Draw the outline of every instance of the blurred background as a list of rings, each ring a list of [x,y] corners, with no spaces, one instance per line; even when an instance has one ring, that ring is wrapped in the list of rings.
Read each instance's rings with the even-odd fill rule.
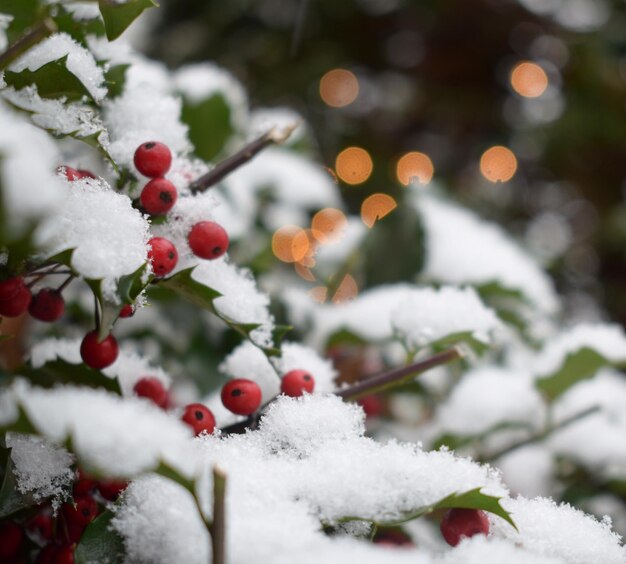
[[[415,176],[422,184],[438,184],[481,215],[501,223],[549,269],[566,300],[570,317],[577,320],[614,319],[626,325],[626,206],[626,6],[623,1],[595,0],[426,0],[163,0],[148,42],[149,54],[173,67],[209,59],[229,70],[246,86],[252,107],[290,106],[307,120],[312,130],[311,140],[320,162],[336,176],[348,210],[357,213],[368,195],[384,193],[401,205],[404,186]],[[360,278],[360,288],[408,277],[390,256],[388,265],[378,262]],[[379,246],[402,240],[402,233],[388,233]],[[403,230],[401,221],[388,222],[387,230]],[[208,145],[202,157],[219,158]],[[410,253],[410,240],[403,252]]]

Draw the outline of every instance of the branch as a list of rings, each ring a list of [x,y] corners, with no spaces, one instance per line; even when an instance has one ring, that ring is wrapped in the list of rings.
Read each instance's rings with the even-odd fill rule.
[[[217,164],[211,171],[190,183],[189,188],[192,193],[202,192],[213,186],[235,170],[250,161],[260,152],[267,147],[273,144],[281,144],[285,142],[294,130],[298,127],[299,123],[296,123],[284,129],[274,128],[245,146],[235,154]]]
[[[215,465],[213,468],[213,518],[210,530],[212,541],[212,564],[225,564],[226,560],[225,553],[226,521],[225,501],[226,483],[226,474]]]
[[[588,416],[600,411],[601,406],[597,405],[580,412],[563,420],[559,423],[546,429],[539,433],[521,441],[497,451],[484,460],[494,460],[522,447],[538,442],[548,437],[556,431],[560,430]]]
[[[54,21],[50,18],[46,18],[34,27],[16,41],[3,52],[0,56],[0,71],[9,66],[12,62],[21,56],[25,52],[48,36],[57,31],[57,27]]]

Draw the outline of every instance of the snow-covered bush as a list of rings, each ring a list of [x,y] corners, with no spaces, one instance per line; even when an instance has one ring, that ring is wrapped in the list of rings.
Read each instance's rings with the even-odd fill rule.
[[[507,233],[437,194],[409,187],[404,205],[420,224],[423,264],[413,264],[414,280],[372,288],[346,303],[317,303],[296,278],[268,262],[273,231],[286,224],[305,224],[317,210],[341,205],[336,185],[310,154],[288,141],[308,134],[294,112],[249,108],[245,90],[229,73],[206,62],[173,71],[135,51],[118,36],[153,2],[149,0],[43,1],[0,3],[0,139],[0,308],[2,337],[27,350],[24,363],[4,363],[0,393],[0,561],[194,563],[360,562],[585,564],[626,562],[626,552],[608,517],[599,520],[575,507],[578,474],[592,475],[599,488],[583,499],[586,510],[625,521],[619,502],[626,484],[625,417],[626,382],[617,369],[626,362],[626,334],[608,324],[568,326],[551,280]],[[333,246],[313,229],[288,243],[294,256],[303,236],[308,248],[293,260],[303,279],[315,280],[311,267],[343,273],[367,235],[357,218],[347,217],[344,238]],[[353,351],[366,372],[351,380],[336,368]],[[372,417],[372,403],[385,396],[385,414]],[[329,297],[342,295],[337,279],[327,286]],[[286,341],[281,318],[297,329]],[[25,329],[25,311],[38,321]]]

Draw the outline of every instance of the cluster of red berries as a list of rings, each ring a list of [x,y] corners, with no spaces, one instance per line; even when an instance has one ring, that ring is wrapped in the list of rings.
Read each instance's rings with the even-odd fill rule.
[[[0,562],[15,563],[27,561],[25,554],[31,553],[34,548],[39,550],[35,562],[39,564],[73,564],[75,547],[89,523],[94,520],[108,502],[114,502],[128,485],[125,481],[107,479],[98,481],[90,478],[80,471],[74,484],[72,501],[64,504],[55,519],[48,504],[38,508],[36,514],[22,522],[6,521],[0,523]]]
[[[57,320],[64,314],[65,304],[61,291],[51,288],[40,289],[34,296],[22,276],[18,276],[0,281],[0,316],[11,317],[16,317],[28,311],[32,317],[41,321],[50,322]]]
[[[174,206],[178,196],[176,188],[173,183],[163,177],[170,168],[172,161],[171,151],[165,144],[151,140],[139,146],[134,155],[134,164],[138,171],[151,179],[144,187],[140,196],[141,205],[146,212],[152,215],[164,215]],[[188,243],[193,253],[198,257],[209,260],[219,258],[228,250],[229,240],[227,233],[219,224],[209,221],[202,221],[193,226],[187,236]],[[178,260],[178,252],[173,243],[164,237],[154,237],[148,242],[150,249],[148,256],[153,268],[154,274],[159,277],[167,276],[175,267]]]

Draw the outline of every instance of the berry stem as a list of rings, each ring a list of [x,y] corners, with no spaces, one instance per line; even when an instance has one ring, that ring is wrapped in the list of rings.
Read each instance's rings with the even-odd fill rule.
[[[56,291],[60,293],[68,286],[75,277],[73,274],[70,274],[66,280],[58,287]]]
[[[209,172],[190,183],[189,188],[192,193],[202,192],[213,186],[239,167],[245,164],[251,160],[260,152],[267,147],[274,144],[283,144],[298,125],[297,123],[286,129],[279,130],[274,128],[246,145],[233,155],[220,162]]]
[[[601,405],[595,405],[569,417],[564,419],[557,424],[549,426],[542,431],[528,438],[508,446],[485,457],[480,457],[484,461],[493,461],[522,447],[541,441],[548,437],[556,431],[560,430],[580,420],[600,411]]]
[[[34,275],[33,279],[26,285],[28,288],[32,288],[34,285],[46,276],[55,272],[61,266],[60,264],[56,264],[51,268],[50,269],[43,272],[37,273],[39,274]]]
[[[226,490],[226,474],[215,465],[213,468],[213,520],[210,526],[210,531],[212,539],[212,564],[225,564],[226,560],[225,553],[226,519],[225,494]]]
[[[9,66],[13,61],[20,57],[23,53],[53,33],[57,31],[57,27],[55,23],[51,18],[47,17],[17,40],[2,53],[0,55],[0,71]]]
[[[100,319],[99,302],[97,297],[94,293],[94,308],[95,324],[95,328],[96,332],[100,333]]]

